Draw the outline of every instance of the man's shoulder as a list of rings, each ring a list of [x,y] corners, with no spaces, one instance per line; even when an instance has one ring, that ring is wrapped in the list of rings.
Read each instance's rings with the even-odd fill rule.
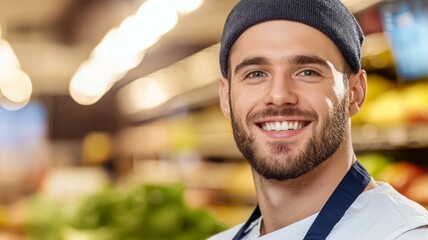
[[[404,233],[395,239],[396,240],[415,240],[424,239],[428,239],[428,226],[424,227],[422,227],[410,230],[410,231]]]
[[[379,187],[364,193],[360,195],[351,207],[345,214],[339,223],[337,224],[333,235],[338,236],[345,236],[351,232],[355,234],[356,239],[394,239],[404,233],[423,226],[428,226],[428,211],[419,204],[405,197],[387,184],[381,183]],[[358,232],[355,232],[355,226],[359,226]]]
[[[378,212],[385,216],[392,214],[396,215],[397,219],[402,219],[403,221],[407,221],[416,218],[428,219],[428,211],[423,206],[401,194],[393,188],[388,184],[384,183],[380,183],[380,187],[374,191],[375,192],[361,203],[367,205],[363,208],[369,209],[371,208],[378,209]]]
[[[235,226],[229,229],[219,233],[207,239],[210,240],[218,240],[233,239],[233,238],[237,233],[240,229],[242,227],[243,223],[240,224]]]

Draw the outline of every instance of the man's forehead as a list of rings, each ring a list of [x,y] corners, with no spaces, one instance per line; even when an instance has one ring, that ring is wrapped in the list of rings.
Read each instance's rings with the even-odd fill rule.
[[[235,68],[239,64],[247,59],[262,57],[270,61],[286,61],[293,64],[314,63],[327,66],[326,62],[329,61],[335,64],[345,65],[345,60],[341,52],[331,39],[318,30],[310,26],[301,23],[285,20],[268,21],[252,26],[243,33],[232,46],[229,55],[229,67]],[[231,72],[236,71],[233,69],[229,69]]]

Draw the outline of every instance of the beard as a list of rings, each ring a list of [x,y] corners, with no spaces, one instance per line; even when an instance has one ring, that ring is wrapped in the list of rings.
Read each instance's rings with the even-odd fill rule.
[[[234,138],[238,148],[256,172],[265,178],[281,181],[297,178],[309,172],[331,157],[341,145],[343,141],[347,126],[347,116],[348,98],[344,97],[340,102],[335,102],[333,108],[323,120],[324,123],[320,126],[320,133],[312,136],[301,151],[296,155],[291,155],[292,147],[297,147],[295,142],[288,142],[274,141],[266,143],[267,149],[265,152],[258,149],[256,140],[251,134],[246,132],[239,121],[231,110],[231,118]],[[279,108],[268,108],[262,112],[249,115],[246,120],[247,127],[255,121],[252,120],[262,117],[287,116],[297,116],[304,117],[312,121],[313,123],[319,122],[319,117],[315,112],[307,111],[303,111],[296,108],[288,108],[277,109]],[[315,133],[315,124],[312,129]]]

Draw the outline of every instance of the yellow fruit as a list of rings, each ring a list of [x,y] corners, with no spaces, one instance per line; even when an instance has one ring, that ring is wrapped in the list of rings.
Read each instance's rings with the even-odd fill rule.
[[[379,124],[400,124],[405,123],[406,117],[406,112],[405,105],[403,101],[401,92],[397,89],[393,89],[385,93],[372,102],[369,106],[366,106],[364,118],[364,121],[368,123]]]
[[[387,182],[398,191],[404,194],[412,183],[412,181],[423,173],[423,169],[415,164],[408,162],[403,161],[401,162],[397,162],[386,166],[383,170],[379,175],[379,180]]]

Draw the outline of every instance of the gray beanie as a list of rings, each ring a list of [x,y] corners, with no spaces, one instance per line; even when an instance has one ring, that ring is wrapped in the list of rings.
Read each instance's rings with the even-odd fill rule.
[[[224,30],[221,38],[220,59],[220,66],[223,77],[227,77],[229,52],[234,43],[245,30],[259,23],[271,20],[289,20],[303,23],[317,29],[323,33],[333,41],[341,52],[353,72],[358,72],[361,67],[361,49],[364,38],[363,33],[358,23],[350,11],[338,0],[241,0],[231,11],[225,23]]]

